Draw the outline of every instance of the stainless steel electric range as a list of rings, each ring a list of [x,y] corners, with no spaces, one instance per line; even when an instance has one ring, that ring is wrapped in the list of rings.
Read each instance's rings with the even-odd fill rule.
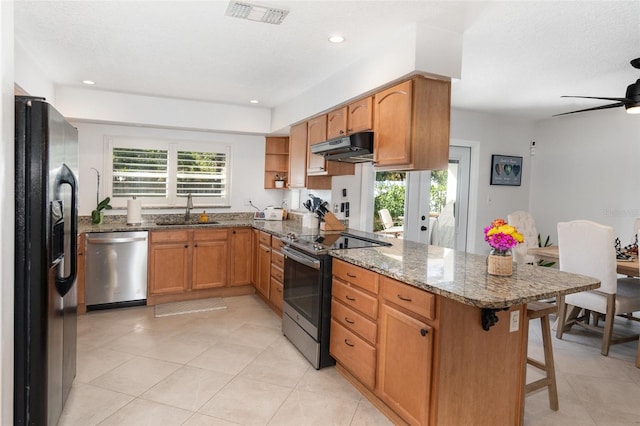
[[[344,232],[313,235],[300,235],[290,234],[281,240],[287,244],[282,249],[285,259],[283,310],[283,333],[313,365],[317,369],[335,364],[335,360],[329,355],[329,343],[331,308],[331,258],[328,251],[338,249],[366,248],[392,245],[386,241]]]

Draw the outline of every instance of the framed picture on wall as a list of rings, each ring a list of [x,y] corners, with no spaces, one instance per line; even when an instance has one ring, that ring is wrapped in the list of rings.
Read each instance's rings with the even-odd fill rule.
[[[491,178],[490,185],[498,185],[521,186],[522,166],[523,157],[500,155],[492,155],[491,170]]]

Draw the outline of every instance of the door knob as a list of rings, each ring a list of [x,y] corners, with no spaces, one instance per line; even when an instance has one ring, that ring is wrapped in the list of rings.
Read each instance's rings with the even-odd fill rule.
[[[423,226],[420,227],[421,231],[426,231],[427,229],[427,227],[423,225]]]
[[[423,215],[421,217],[422,222],[423,221],[427,218]]]

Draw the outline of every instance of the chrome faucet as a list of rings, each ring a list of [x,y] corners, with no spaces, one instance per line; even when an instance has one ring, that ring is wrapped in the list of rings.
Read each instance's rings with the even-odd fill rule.
[[[190,218],[190,211],[193,207],[193,204],[192,195],[190,192],[187,197],[187,202],[185,216],[184,218],[185,222],[188,222]]]

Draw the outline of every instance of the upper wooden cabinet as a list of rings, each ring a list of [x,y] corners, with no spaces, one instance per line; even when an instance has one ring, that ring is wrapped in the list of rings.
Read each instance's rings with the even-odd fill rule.
[[[332,111],[327,114],[327,138],[331,139],[353,133],[370,130],[373,128],[373,97],[369,97],[359,100],[341,108]]]
[[[287,184],[289,188],[304,188],[306,184],[307,152],[307,123],[305,122],[291,127],[290,131],[289,146],[289,172]]]
[[[450,118],[450,82],[418,77],[374,94],[374,159],[376,167],[391,170],[433,170],[446,168],[448,163]]]
[[[315,144],[323,142],[329,139],[327,131],[328,129],[328,113],[309,120],[307,123],[308,150],[307,163],[307,171],[308,175],[326,175],[330,176],[345,175],[353,175],[355,171],[354,165],[350,163],[346,163],[331,161],[325,161],[325,158],[321,155],[311,153],[311,146]]]

